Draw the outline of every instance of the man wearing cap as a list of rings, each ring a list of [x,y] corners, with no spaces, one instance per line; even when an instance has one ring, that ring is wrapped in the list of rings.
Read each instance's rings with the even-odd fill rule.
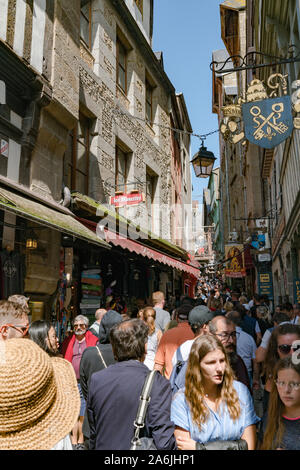
[[[154,369],[159,371],[161,373],[169,380],[172,370],[172,357],[177,348],[185,341],[193,338],[194,336],[188,322],[188,316],[193,306],[189,304],[183,304],[176,309],[175,319],[179,325],[167,331],[162,335],[155,357],[155,362]]]
[[[198,305],[192,309],[189,313],[188,318],[188,322],[193,333],[193,337],[184,342],[179,346],[183,362],[187,360],[193,343],[195,339],[199,336],[210,333],[209,328],[209,323],[214,317],[214,313],[207,306],[203,305]],[[177,347],[172,357],[172,368],[176,365],[177,361]]]

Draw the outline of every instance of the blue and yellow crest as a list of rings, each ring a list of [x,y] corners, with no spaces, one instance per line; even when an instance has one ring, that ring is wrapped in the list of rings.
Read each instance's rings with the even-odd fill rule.
[[[220,131],[223,136],[224,140],[234,144],[240,143],[245,146],[247,140],[254,144],[267,149],[271,149],[278,145],[289,137],[294,129],[300,129],[300,81],[295,81],[291,84],[291,88],[295,90],[290,98],[288,94],[287,75],[276,73],[270,76],[267,82],[267,88],[261,80],[257,79],[252,80],[247,90],[245,98],[240,97],[236,103],[228,104],[222,107],[223,117],[220,127]],[[270,95],[266,90],[271,90]],[[294,111],[295,117],[292,116]]]
[[[281,97],[273,98],[246,103],[242,104],[242,109],[244,124],[245,137],[252,143],[267,149],[270,149],[278,145],[289,137],[293,129],[293,121],[291,101],[290,96],[285,96]]]

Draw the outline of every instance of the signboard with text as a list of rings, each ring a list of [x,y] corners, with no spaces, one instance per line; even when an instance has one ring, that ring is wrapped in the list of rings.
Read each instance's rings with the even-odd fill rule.
[[[294,279],[294,303],[299,303],[300,305],[300,279]]]
[[[137,205],[145,201],[145,197],[144,193],[132,193],[128,194],[123,194],[112,196],[110,198],[110,204],[116,206],[114,207],[128,206]]]
[[[273,299],[273,291],[272,272],[270,271],[263,271],[258,273],[258,291],[259,295],[267,295],[269,299]]]

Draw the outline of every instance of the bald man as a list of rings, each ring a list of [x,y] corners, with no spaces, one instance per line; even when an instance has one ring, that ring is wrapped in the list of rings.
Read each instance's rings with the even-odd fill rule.
[[[96,320],[91,326],[89,329],[97,338],[99,335],[99,329],[101,321],[105,314],[106,314],[107,310],[102,308],[100,308],[96,310],[95,315],[95,320]]]

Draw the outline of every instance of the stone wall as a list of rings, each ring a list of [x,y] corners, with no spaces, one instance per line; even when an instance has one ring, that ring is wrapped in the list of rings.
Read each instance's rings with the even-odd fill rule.
[[[169,130],[156,125],[170,126],[169,109],[169,98],[163,86],[156,77],[150,77],[156,85],[153,92],[154,124],[152,128],[144,122],[145,116],[145,83],[146,71],[151,68],[145,62],[134,37],[127,32],[122,20],[109,2],[105,0],[97,0],[93,4],[92,54],[94,58],[93,70],[83,59],[79,60],[80,106],[92,112],[96,121],[93,142],[93,152],[94,164],[98,171],[97,175],[90,185],[90,196],[105,202],[109,202],[109,196],[114,194],[113,190],[115,174],[115,150],[117,142],[122,143],[131,155],[130,162],[129,179],[131,183],[136,177],[143,183],[137,188],[146,193],[145,183],[147,166],[158,176],[159,182],[157,188],[156,201],[161,205],[170,206],[170,167],[171,155]],[[128,92],[126,96],[116,85],[116,44],[117,34],[120,34],[128,46],[127,68],[128,76]],[[148,227],[146,208],[144,204],[136,208],[120,209],[120,213],[143,227]],[[164,213],[164,223],[162,224],[161,214],[156,214],[160,221],[156,234],[170,239],[170,228],[168,208]],[[134,189],[132,185],[127,190]]]

